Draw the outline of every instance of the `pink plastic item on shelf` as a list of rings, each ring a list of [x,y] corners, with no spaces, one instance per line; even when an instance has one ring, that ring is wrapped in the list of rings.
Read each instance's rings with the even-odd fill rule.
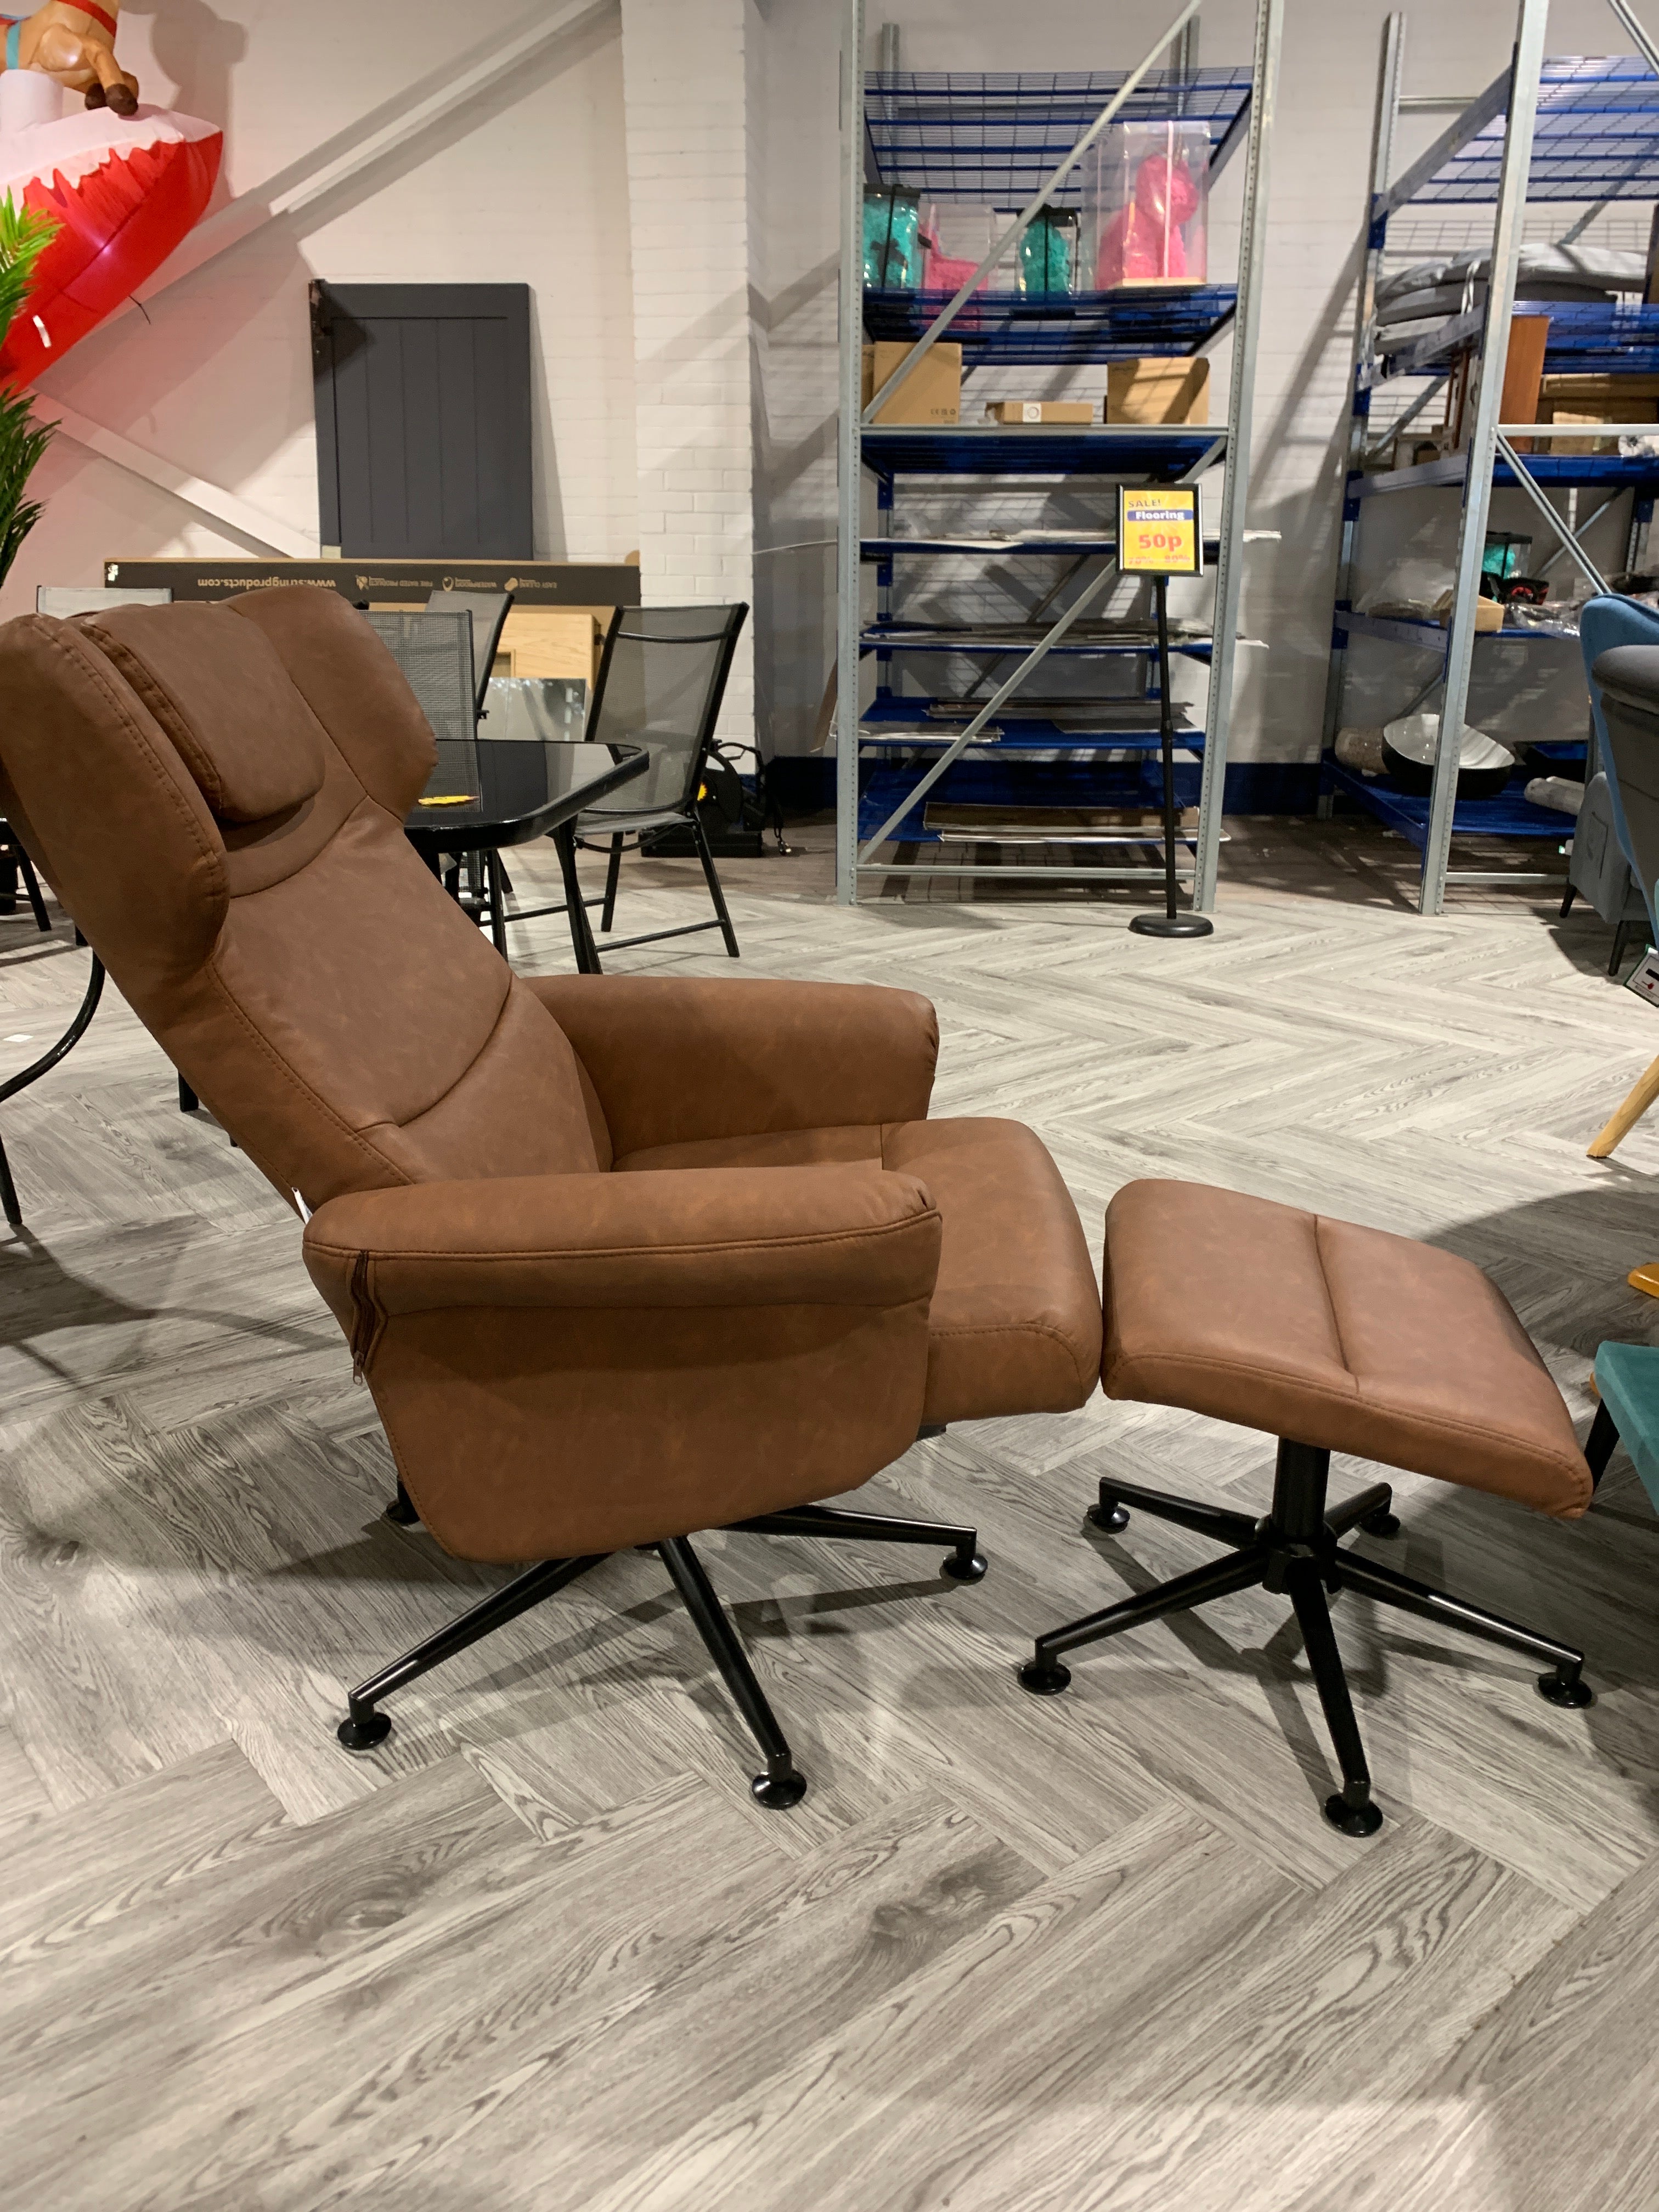
[[[1187,166],[1155,154],[1142,161],[1136,173],[1133,199],[1114,216],[1102,232],[1097,272],[1097,289],[1106,291],[1126,283],[1185,282],[1188,273],[1185,243],[1180,226],[1191,218],[1199,206],[1199,195]]]
[[[945,255],[928,247],[924,255],[923,289],[955,293],[974,273],[978,263],[973,260]],[[984,281],[975,289],[981,293],[988,289],[988,283]]]

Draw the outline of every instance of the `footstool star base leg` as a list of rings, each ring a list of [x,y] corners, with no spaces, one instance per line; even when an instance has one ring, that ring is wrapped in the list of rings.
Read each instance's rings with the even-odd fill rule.
[[[1343,1665],[1332,1626],[1324,1589],[1316,1565],[1293,1568],[1290,1578],[1290,1592],[1343,1779],[1343,1790],[1326,1800],[1323,1809],[1327,1819],[1343,1833],[1356,1837],[1370,1836],[1381,1826],[1382,1815],[1372,1800],[1369,1771]]]
[[[1553,1664],[1554,1673],[1539,1678],[1539,1690],[1551,1703],[1581,1707],[1593,1702],[1593,1692],[1581,1679],[1583,1653],[1467,1601],[1414,1581],[1392,1569],[1345,1551],[1338,1556],[1340,1581],[1382,1602]]]
[[[1379,1481],[1342,1504],[1329,1510],[1325,1516],[1326,1526],[1334,1538],[1340,1538],[1357,1528],[1378,1537],[1391,1537],[1399,1534],[1401,1524],[1392,1510],[1393,1486]]]
[[[1127,1481],[1102,1478],[1097,1504],[1085,1516],[1094,1527],[1107,1533],[1119,1533],[1128,1524],[1130,1506],[1205,1536],[1241,1548],[1255,1545],[1262,1534],[1260,1522],[1248,1515],[1169,1494]]]
[[[1034,1695],[1054,1695],[1071,1681],[1070,1671],[1059,1663],[1059,1654],[1096,1642],[1123,1631],[1261,1583],[1267,1570],[1270,1553],[1266,1546],[1258,1546],[1209,1565],[1036,1638],[1032,1660],[1018,1671],[1020,1685]]]

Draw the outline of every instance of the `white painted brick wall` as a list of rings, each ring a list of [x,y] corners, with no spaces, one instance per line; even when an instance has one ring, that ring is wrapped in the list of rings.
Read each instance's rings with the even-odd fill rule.
[[[623,65],[632,260],[638,526],[643,602],[754,600],[745,0],[623,0]],[[755,737],[753,631],[746,626],[730,676],[719,734],[748,746]]]

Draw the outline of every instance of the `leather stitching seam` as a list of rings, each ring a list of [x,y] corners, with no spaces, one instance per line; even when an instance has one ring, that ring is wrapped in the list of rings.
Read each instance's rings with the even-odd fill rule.
[[[509,972],[509,981],[495,1019],[477,1052],[453,1081],[426,1104],[416,1109],[404,1121],[386,1124],[402,1133],[410,1128],[416,1121],[438,1110],[442,1105],[478,1066],[499,1035],[513,1000],[513,979]]]
[[[937,1212],[926,1212],[864,1229],[809,1233],[759,1240],[750,1237],[715,1242],[662,1245],[610,1245],[596,1248],[562,1247],[459,1252],[453,1249],[401,1248],[392,1251],[359,1241],[343,1245],[308,1239],[310,1250],[340,1256],[368,1249],[386,1266],[406,1261],[438,1261],[453,1264],[500,1263],[653,1258],[668,1260],[705,1257],[733,1252],[761,1254],[858,1243],[908,1231],[918,1224],[939,1218]]]
[[[930,1327],[929,1336],[939,1341],[973,1336],[1002,1336],[1022,1334],[1049,1339],[1063,1346],[1071,1358],[1079,1380],[1093,1382],[1097,1378],[1094,1370],[1078,1359],[1076,1346],[1066,1333],[1051,1324],[1022,1319],[1006,1322]]]

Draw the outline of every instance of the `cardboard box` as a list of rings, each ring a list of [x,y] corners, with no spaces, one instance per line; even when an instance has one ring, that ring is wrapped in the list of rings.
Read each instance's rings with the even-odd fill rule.
[[[962,347],[959,343],[941,343],[934,346],[876,418],[877,423],[931,427],[958,424],[960,418]],[[876,390],[885,382],[911,349],[909,343],[882,341],[862,347],[861,406],[867,406]]]
[[[1559,374],[1542,379],[1536,419],[1554,423],[1652,424],[1659,421],[1659,375],[1635,374]],[[1616,447],[1608,438],[1537,441],[1540,450],[1561,454],[1601,453],[1605,456],[1616,453]]]
[[[597,677],[599,653],[611,610],[590,608],[556,611],[514,607],[507,617],[501,641],[501,653],[510,657],[512,675],[517,678],[572,678],[585,681],[591,688]]]
[[[1139,357],[1108,363],[1103,420],[1110,423],[1168,424],[1208,423],[1209,361],[1204,357]]]
[[[988,418],[1004,424],[1037,423],[1088,424],[1095,418],[1092,402],[1004,400],[988,404],[986,410]]]
[[[613,611],[611,607],[572,608],[560,611],[514,606],[506,617],[491,673],[495,676],[580,680],[592,688],[596,680],[604,638]],[[400,611],[415,611],[392,602],[371,604]]]

